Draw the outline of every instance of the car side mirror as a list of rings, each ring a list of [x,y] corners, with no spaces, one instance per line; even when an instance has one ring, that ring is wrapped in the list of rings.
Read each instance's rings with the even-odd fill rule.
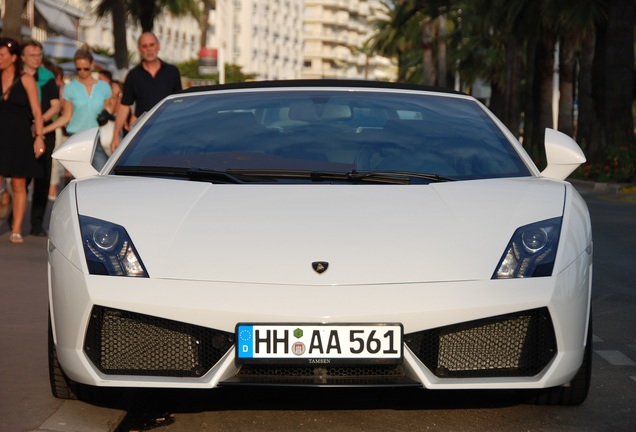
[[[544,177],[560,180],[564,180],[587,159],[576,142],[570,137],[563,133],[546,127],[545,136],[545,148],[547,160],[547,167],[540,173]]]
[[[51,156],[59,161],[65,169],[69,171],[72,176],[77,179],[97,175],[98,171],[91,164],[98,141],[99,135],[99,128],[93,128],[78,133],[67,139]]]

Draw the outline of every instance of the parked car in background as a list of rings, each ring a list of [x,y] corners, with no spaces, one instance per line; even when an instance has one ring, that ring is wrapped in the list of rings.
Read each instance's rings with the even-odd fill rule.
[[[55,202],[50,229],[50,369],[53,395],[63,398],[86,398],[105,387],[207,388],[243,385],[353,386],[418,387],[429,389],[519,389],[537,403],[570,405],[584,402],[590,385],[592,240],[588,210],[582,198],[565,179],[585,158],[574,140],[552,129],[545,132],[548,167],[541,173],[510,131],[482,104],[466,94],[390,83],[321,80],[260,82],[192,89],[166,98],[139,120],[99,174],[89,164],[98,139],[96,129],[75,135],[53,154],[75,177]]]

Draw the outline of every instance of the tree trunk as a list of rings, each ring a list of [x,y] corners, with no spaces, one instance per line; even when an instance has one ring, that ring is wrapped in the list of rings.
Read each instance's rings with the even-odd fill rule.
[[[422,24],[422,33],[421,37],[423,53],[423,85],[434,85],[435,81],[433,69],[433,49],[432,22],[430,18],[427,16]]]
[[[516,42],[508,43],[507,51],[508,49],[507,57],[510,64],[509,69],[509,84],[506,89],[507,95],[506,104],[508,108],[508,120],[505,124],[515,136],[519,137],[521,126],[521,74],[523,67],[523,60],[519,46]]]
[[[156,15],[156,9],[155,0],[139,0],[139,19],[142,30],[142,32],[152,32],[154,24],[154,20]]]
[[[575,53],[577,40],[576,35],[571,32],[568,32],[560,38],[559,55],[559,101],[558,130],[573,138],[574,134],[574,124],[573,120],[574,104],[574,87],[575,65]]]
[[[447,14],[443,14],[438,17],[438,25],[437,44],[438,48],[437,55],[437,81],[439,87],[447,87],[447,69],[446,65],[447,59],[447,43],[446,39],[447,37],[446,24]]]
[[[128,51],[127,47],[126,24],[127,19],[124,0],[114,0],[112,8],[113,34],[114,41],[115,59],[117,69],[128,69]]]
[[[505,124],[507,124],[505,120],[507,116],[506,98],[506,94],[505,89],[501,89],[497,82],[491,82],[491,92],[489,104],[489,108],[495,116]]]
[[[522,56],[518,45],[514,40],[510,39],[506,45],[506,56],[504,98],[504,111],[501,118],[504,123],[516,137],[519,137],[521,120],[521,99],[520,90],[522,67]]]
[[[556,37],[554,33],[546,29],[540,37],[537,46],[536,71],[535,86],[537,89],[535,103],[535,121],[533,129],[535,156],[538,168],[541,170],[546,167],[545,148],[544,144],[545,128],[553,128],[553,109],[552,109],[554,89],[553,90],[554,60],[554,52]]]
[[[210,0],[202,0],[202,11],[201,15],[199,19],[200,35],[200,47],[207,47],[208,31],[208,24],[209,14],[211,7]]]
[[[400,83],[405,83],[406,81],[407,68],[405,65],[403,50],[398,49],[396,54],[397,58],[398,70],[397,82]]]
[[[535,71],[537,67],[536,63],[537,51],[537,38],[530,34],[526,48],[526,82],[524,116],[523,139],[523,144],[530,156],[536,161],[535,155],[537,154],[535,142],[534,124],[536,120],[535,109],[536,100],[535,96],[538,90],[536,86]]]
[[[579,76],[578,83],[578,117],[576,121],[576,135],[577,141],[584,151],[588,160],[592,160],[592,155],[595,151],[592,143],[599,143],[598,127],[598,123],[592,95],[592,67],[595,49],[595,33],[591,32],[585,34],[581,44]]]
[[[6,0],[5,5],[5,13],[3,23],[2,36],[12,38],[22,43],[21,26],[22,28],[22,20],[21,16],[25,7],[26,0]]]
[[[600,125],[601,134],[598,152],[594,154],[595,158],[601,155],[605,156],[609,150],[615,155],[620,149],[626,151],[634,148],[634,124],[632,112],[634,56],[633,48],[634,40],[634,15],[635,9],[634,0],[610,0],[608,4],[608,19],[597,27],[596,49],[593,70],[593,95]]]

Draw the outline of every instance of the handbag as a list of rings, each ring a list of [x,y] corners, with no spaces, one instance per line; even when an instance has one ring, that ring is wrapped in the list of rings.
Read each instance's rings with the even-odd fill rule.
[[[97,122],[99,126],[103,126],[107,124],[109,121],[113,121],[114,120],[114,116],[105,109],[103,109],[99,115],[97,117]]]

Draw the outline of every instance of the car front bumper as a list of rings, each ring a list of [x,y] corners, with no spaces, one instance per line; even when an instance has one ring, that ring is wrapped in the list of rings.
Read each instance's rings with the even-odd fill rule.
[[[85,275],[53,247],[49,255],[51,316],[58,359],[64,371],[72,380],[89,385],[123,387],[204,388],[235,384],[360,385],[416,385],[431,389],[513,389],[550,387],[567,383],[575,374],[582,362],[589,319],[591,280],[591,255],[583,254],[558,276],[527,279],[369,285],[286,285],[250,283],[165,280]],[[347,375],[329,379],[329,368],[322,364],[310,370],[311,377],[275,379],[257,372],[256,377],[235,364],[233,333],[238,322],[325,323],[397,322],[403,325],[406,344],[403,362],[398,371],[370,378]],[[538,329],[553,338],[554,347],[542,346],[526,368],[528,352],[547,337],[535,335]],[[422,355],[422,344],[436,353],[433,357]],[[487,360],[485,364],[468,360],[477,356]],[[275,373],[287,373],[279,368]]]

